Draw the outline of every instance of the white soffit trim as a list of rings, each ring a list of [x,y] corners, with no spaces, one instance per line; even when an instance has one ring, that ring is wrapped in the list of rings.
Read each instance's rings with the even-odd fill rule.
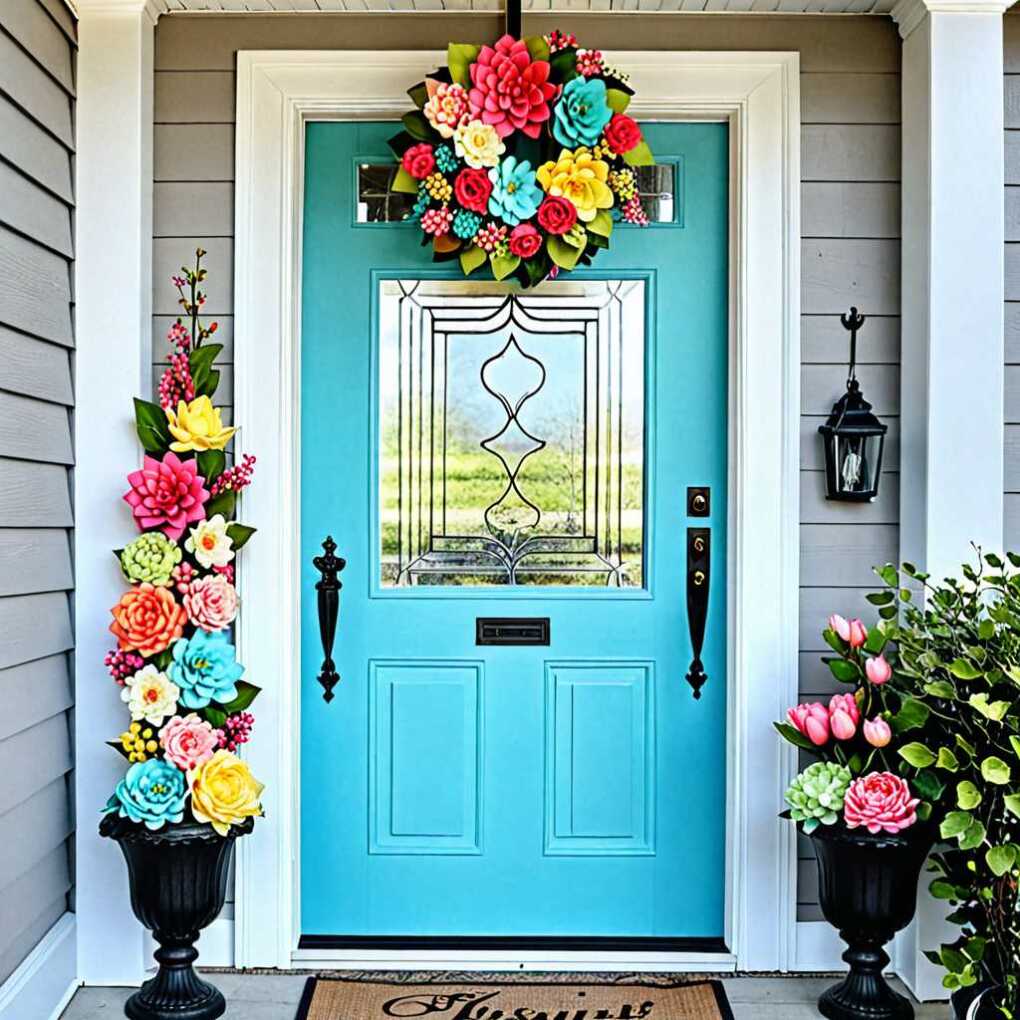
[[[1016,0],[897,0],[891,12],[891,16],[896,23],[901,37],[905,39],[920,25],[927,14],[937,12],[951,13],[990,14],[1002,16]]]

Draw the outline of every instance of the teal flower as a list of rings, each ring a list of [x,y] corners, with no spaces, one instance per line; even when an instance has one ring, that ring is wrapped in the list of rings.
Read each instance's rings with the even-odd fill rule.
[[[482,217],[474,212],[462,209],[458,211],[454,217],[453,224],[453,232],[456,237],[463,239],[469,239],[474,237],[482,223]]]
[[[200,709],[215,701],[222,705],[227,705],[238,697],[236,682],[244,672],[244,667],[236,662],[234,645],[230,644],[226,631],[207,632],[199,630],[190,638],[177,641],[173,648],[173,659],[166,672],[181,690],[180,704],[190,709]]]
[[[493,188],[488,205],[489,214],[500,219],[509,226],[515,226],[535,215],[544,197],[544,193],[536,182],[536,175],[527,160],[519,161],[513,155],[504,158],[498,167],[491,168],[488,172]]]
[[[460,164],[452,149],[448,146],[444,145],[435,150],[435,157],[437,169],[444,173],[453,173],[459,168]]]
[[[600,78],[576,77],[564,86],[561,97],[555,108],[552,130],[555,138],[564,146],[571,149],[580,146],[592,147],[597,144],[606,125],[612,117],[612,112],[607,103],[605,82]]]
[[[422,183],[419,187],[415,202],[411,212],[407,214],[406,218],[408,221],[415,222],[419,221],[429,205],[431,199],[424,185]]]
[[[143,823],[150,830],[160,829],[167,823],[182,822],[188,791],[185,774],[173,764],[158,758],[151,758],[145,761],[133,764],[124,777],[118,784],[105,809],[106,814],[117,811],[122,818],[127,818],[136,823]]]

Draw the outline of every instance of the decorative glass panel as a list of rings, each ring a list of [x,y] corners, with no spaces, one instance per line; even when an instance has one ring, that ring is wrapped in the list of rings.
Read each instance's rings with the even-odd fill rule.
[[[379,494],[380,574],[382,587],[546,585],[642,587],[643,581],[644,518],[645,284],[640,280],[555,281],[523,296],[493,282],[388,280],[379,285]]]
[[[638,194],[642,208],[652,223],[675,223],[675,188],[676,168],[674,164],[667,163],[650,166],[641,166],[632,168],[635,172]]]
[[[359,164],[358,169],[358,186],[357,223],[368,223],[403,221],[413,208],[415,196],[395,191],[391,188],[399,166],[395,163],[386,165],[374,164]]]

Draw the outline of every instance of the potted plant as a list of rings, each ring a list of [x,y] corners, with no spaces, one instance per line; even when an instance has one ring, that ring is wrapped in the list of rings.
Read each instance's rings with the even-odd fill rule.
[[[913,783],[933,792],[944,790],[945,811],[940,826],[941,843],[932,857],[932,893],[953,907],[948,919],[961,927],[957,939],[927,954],[932,962],[945,968],[944,986],[952,992],[958,1018],[1014,1018],[1020,1015],[1020,901],[1020,710],[1020,578],[1000,557],[978,551],[976,565],[963,565],[962,580],[950,579],[937,584],[908,563],[899,572],[889,565],[879,571],[888,588],[872,597],[884,618],[883,631],[897,646],[895,677],[897,687],[908,694],[918,726],[918,735],[898,749]],[[1009,554],[1009,566],[1020,569],[1020,556]],[[920,605],[915,592],[924,594]]]
[[[237,495],[251,480],[254,457],[228,468],[225,448],[237,429],[223,425],[221,412],[211,404],[220,379],[214,363],[223,345],[208,342],[217,326],[200,322],[205,274],[199,248],[194,267],[173,278],[184,314],[169,328],[169,364],[159,384],[159,404],[135,400],[136,429],[145,453],[142,468],[129,474],[126,500],[140,535],[115,553],[129,588],[113,608],[111,630],[118,642],[105,661],[131,717],[129,725],[111,745],[125,757],[129,767],[108,801],[99,832],[118,842],[128,865],[133,912],[157,940],[158,973],[127,1001],[124,1013],[135,1020],[203,1020],[221,1016],[226,1009],[223,994],[194,974],[197,935],[222,909],[235,839],[251,831],[263,789],[236,752],[248,740],[254,720],[248,710],[260,689],[245,681],[230,635],[239,607],[234,578],[236,554],[255,531],[236,521]]]
[[[844,980],[825,991],[817,1004],[822,1015],[837,1020],[888,1020],[914,1017],[910,1002],[891,988],[882,975],[890,960],[883,946],[914,917],[918,877],[934,840],[932,797],[936,788],[915,777],[911,783],[900,774],[900,749],[921,716],[916,705],[890,684],[894,670],[884,654],[889,639],[883,626],[869,631],[861,620],[832,615],[823,636],[836,655],[824,658],[834,677],[850,688],[827,701],[797,705],[775,726],[783,737],[816,760],[803,769],[786,791],[787,816],[812,840],[818,860],[820,905],[827,921],[838,929],[848,948],[843,957],[851,969]]]

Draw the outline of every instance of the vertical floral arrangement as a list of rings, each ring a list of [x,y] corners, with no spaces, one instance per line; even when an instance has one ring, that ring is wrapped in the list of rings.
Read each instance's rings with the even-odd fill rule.
[[[525,287],[591,262],[598,251],[607,248],[616,219],[646,226],[634,168],[655,163],[638,124],[626,114],[633,92],[624,73],[608,65],[598,50],[580,48],[575,37],[555,30],[547,36],[518,39],[505,35],[493,45],[449,44],[446,65],[408,91],[417,108],[402,118],[403,130],[389,142],[400,163],[393,188],[416,196],[410,218],[421,224],[423,244],[431,244],[435,261],[458,259],[466,276],[486,265],[497,280],[513,276]]]
[[[220,835],[262,813],[260,798],[263,789],[236,753],[250,737],[254,721],[249,709],[259,691],[236,658],[231,629],[240,608],[234,577],[239,552],[255,531],[237,520],[240,493],[251,483],[256,458],[249,456],[229,467],[226,448],[238,428],[225,425],[213,401],[221,375],[214,365],[224,346],[212,341],[218,324],[202,322],[207,271],[200,263],[206,253],[198,248],[194,265],[172,278],[183,313],[168,330],[169,364],[158,385],[158,404],[135,399],[135,425],[144,454],[141,467],[129,473],[124,497],[139,535],[114,553],[128,588],[113,608],[110,630],[117,642],[105,662],[130,718],[124,730],[111,744],[129,764],[104,810],[154,830],[180,822],[209,823]]]

